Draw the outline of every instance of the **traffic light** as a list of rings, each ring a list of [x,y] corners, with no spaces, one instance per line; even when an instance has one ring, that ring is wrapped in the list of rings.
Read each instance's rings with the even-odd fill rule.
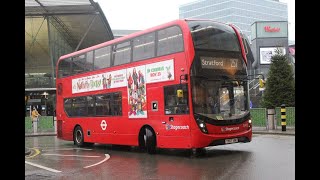
[[[264,88],[265,84],[265,81],[263,79],[259,79],[259,84],[260,88]]]

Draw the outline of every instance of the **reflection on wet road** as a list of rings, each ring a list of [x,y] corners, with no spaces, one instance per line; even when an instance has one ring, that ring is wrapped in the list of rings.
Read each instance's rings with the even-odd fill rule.
[[[190,151],[186,150],[176,150],[160,149],[156,155],[150,155],[145,153],[134,147],[104,145],[98,144],[85,148],[77,148],[72,142],[62,141],[53,136],[43,137],[25,137],[26,147],[32,148],[32,153],[25,158],[25,179],[75,179],[79,180],[98,179],[186,179],[280,179],[295,179],[295,136],[289,136],[261,135],[255,135],[252,142],[243,144],[242,143],[206,148],[204,152],[198,157],[194,158],[190,157]]]

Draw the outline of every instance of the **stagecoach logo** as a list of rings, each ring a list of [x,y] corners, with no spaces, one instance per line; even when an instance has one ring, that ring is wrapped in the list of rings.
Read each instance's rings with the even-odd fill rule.
[[[100,124],[102,130],[106,130],[107,126],[106,121],[104,120],[102,120]]]
[[[221,130],[223,132],[228,131],[232,131],[237,130],[240,128],[238,127],[222,127]]]
[[[170,129],[176,130],[189,129],[189,126],[188,125],[182,126],[175,126],[170,124],[166,124],[166,130],[172,130]]]

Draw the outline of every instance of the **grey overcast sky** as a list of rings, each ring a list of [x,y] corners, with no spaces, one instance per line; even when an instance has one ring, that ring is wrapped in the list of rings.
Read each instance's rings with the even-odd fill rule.
[[[197,0],[95,0],[93,1],[98,2],[104,13],[112,29],[131,30],[141,30],[161,24],[169,21],[174,20],[179,18],[179,7],[180,5],[196,1]],[[288,4],[289,40],[295,41],[295,0],[280,0],[280,2],[284,2]]]

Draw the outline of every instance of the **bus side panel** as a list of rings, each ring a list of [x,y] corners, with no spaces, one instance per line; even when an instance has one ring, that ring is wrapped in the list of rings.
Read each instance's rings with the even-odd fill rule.
[[[90,130],[91,134],[90,136],[87,136],[87,141],[92,142],[106,144],[111,144],[134,145],[138,145],[138,136],[139,130],[141,126],[141,119],[136,119],[138,118],[132,119],[128,118],[128,95],[127,88],[121,88],[121,93],[122,105],[121,107],[122,111],[122,115],[111,116],[99,117],[95,117],[90,119],[90,123],[88,123],[88,130]],[[111,89],[112,92],[116,91],[116,92],[120,91],[115,89]]]
[[[102,134],[97,133],[90,137],[92,138],[88,137],[86,142],[90,142],[104,144],[110,144],[125,145],[134,146],[138,146],[137,135],[119,134],[110,133],[106,133]]]
[[[57,127],[58,133],[57,137],[64,140],[73,141],[73,134],[74,126],[72,122],[71,124],[72,119],[68,118],[61,118],[64,120],[58,119],[57,122]]]
[[[191,147],[191,137],[189,136],[157,136],[157,147],[160,148],[173,148],[190,149]]]
[[[151,87],[147,87],[147,92],[148,100],[147,98],[148,113],[148,117],[150,124],[155,131],[157,139],[157,146],[160,148],[190,148],[190,121],[189,114],[177,115],[165,115],[164,95],[165,97],[163,86],[157,86],[156,84]],[[157,103],[158,110],[153,110],[153,103]]]
[[[126,117],[125,118],[126,114],[125,114],[121,117],[122,116],[106,117],[98,117],[90,119],[90,123],[88,123],[88,128],[86,129],[90,131],[90,135],[85,134],[85,141],[87,142],[91,142],[105,144],[111,144],[134,145],[138,145],[138,134],[140,127],[136,120],[131,120]]]

